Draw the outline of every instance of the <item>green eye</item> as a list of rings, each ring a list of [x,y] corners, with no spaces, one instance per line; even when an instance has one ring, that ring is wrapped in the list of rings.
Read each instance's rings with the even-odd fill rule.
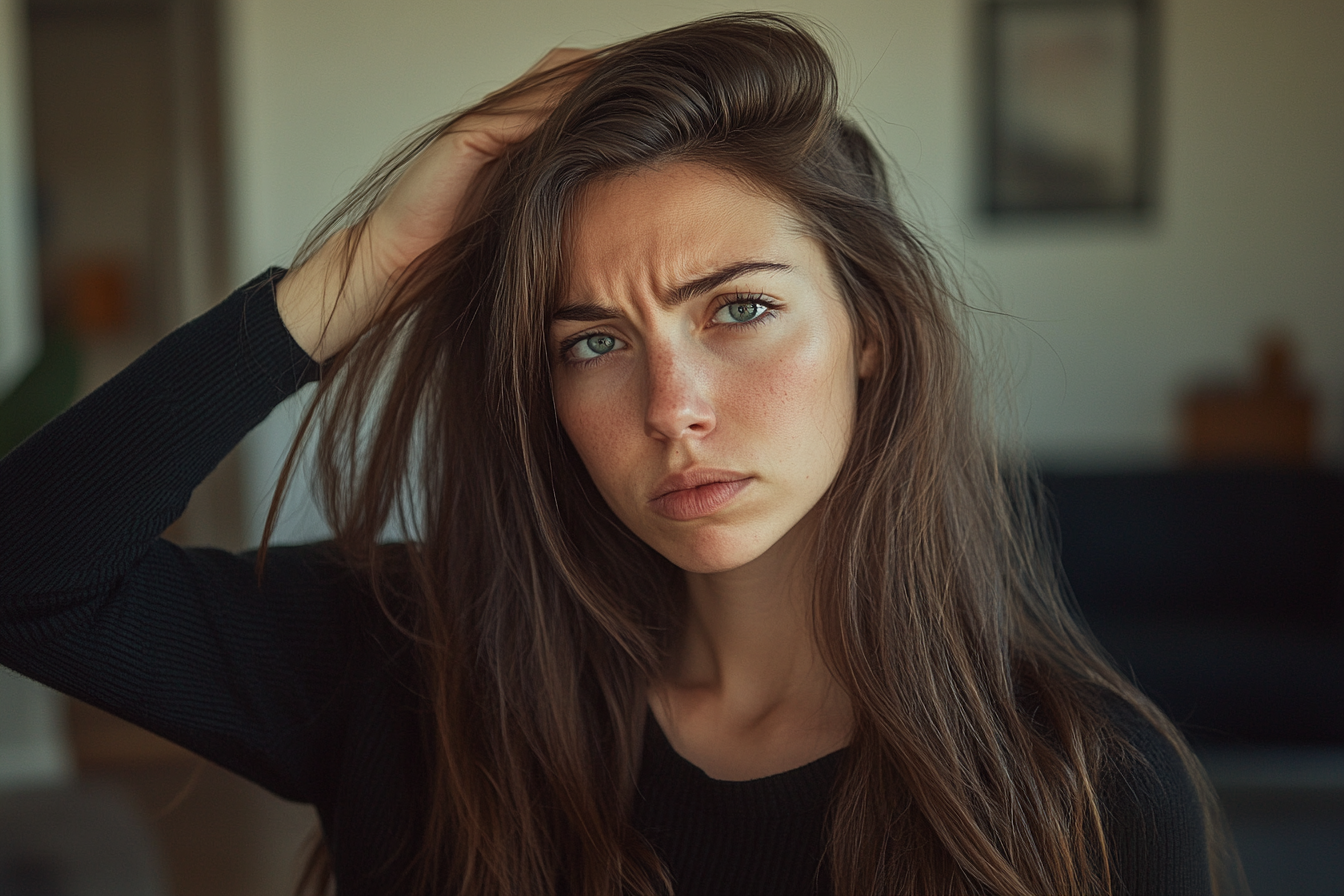
[[[594,334],[581,339],[573,345],[570,351],[572,357],[576,360],[591,360],[613,351],[623,346],[623,342],[615,337],[607,334]]]
[[[759,317],[767,310],[768,306],[759,301],[751,300],[740,300],[724,305],[716,315],[719,320],[724,323],[730,322],[747,323]]]
[[[586,338],[585,343],[587,349],[596,355],[601,355],[610,351],[615,348],[615,342],[614,338],[608,335],[596,335]]]

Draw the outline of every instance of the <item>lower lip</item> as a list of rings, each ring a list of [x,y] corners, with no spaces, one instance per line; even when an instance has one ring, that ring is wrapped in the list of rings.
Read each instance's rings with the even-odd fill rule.
[[[655,512],[667,518],[677,521],[686,521],[710,515],[726,505],[750,483],[750,477],[738,480],[709,483],[701,486],[673,491],[659,497],[650,502]]]

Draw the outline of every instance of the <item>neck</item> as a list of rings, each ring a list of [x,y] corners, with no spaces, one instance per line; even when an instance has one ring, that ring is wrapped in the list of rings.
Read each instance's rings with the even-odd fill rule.
[[[730,571],[708,574],[686,574],[687,612],[685,629],[674,653],[670,677],[680,685],[716,689],[728,697],[761,703],[763,708],[805,686],[823,667],[813,638],[811,580],[813,571],[806,550],[791,549],[787,537],[748,565]]]
[[[813,531],[802,523],[764,554],[743,567],[720,573],[687,575],[687,618],[663,678],[652,690],[652,709],[676,749],[713,777],[755,777],[792,768],[847,744],[851,723],[850,702],[829,671],[817,647],[812,621],[813,583]]]

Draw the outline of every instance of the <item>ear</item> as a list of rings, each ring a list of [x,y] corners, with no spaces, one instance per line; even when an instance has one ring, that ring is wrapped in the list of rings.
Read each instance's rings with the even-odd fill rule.
[[[875,340],[870,338],[864,342],[858,360],[858,379],[866,379],[875,373],[877,367],[878,347]]]

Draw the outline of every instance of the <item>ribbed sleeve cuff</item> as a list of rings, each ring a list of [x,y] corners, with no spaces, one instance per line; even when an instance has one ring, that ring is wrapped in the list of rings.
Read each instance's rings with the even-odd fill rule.
[[[221,305],[221,310],[237,315],[240,358],[284,396],[294,393],[302,386],[319,378],[322,366],[310,357],[295,341],[280,316],[276,303],[276,286],[286,273],[284,268],[272,267],[243,285]]]

